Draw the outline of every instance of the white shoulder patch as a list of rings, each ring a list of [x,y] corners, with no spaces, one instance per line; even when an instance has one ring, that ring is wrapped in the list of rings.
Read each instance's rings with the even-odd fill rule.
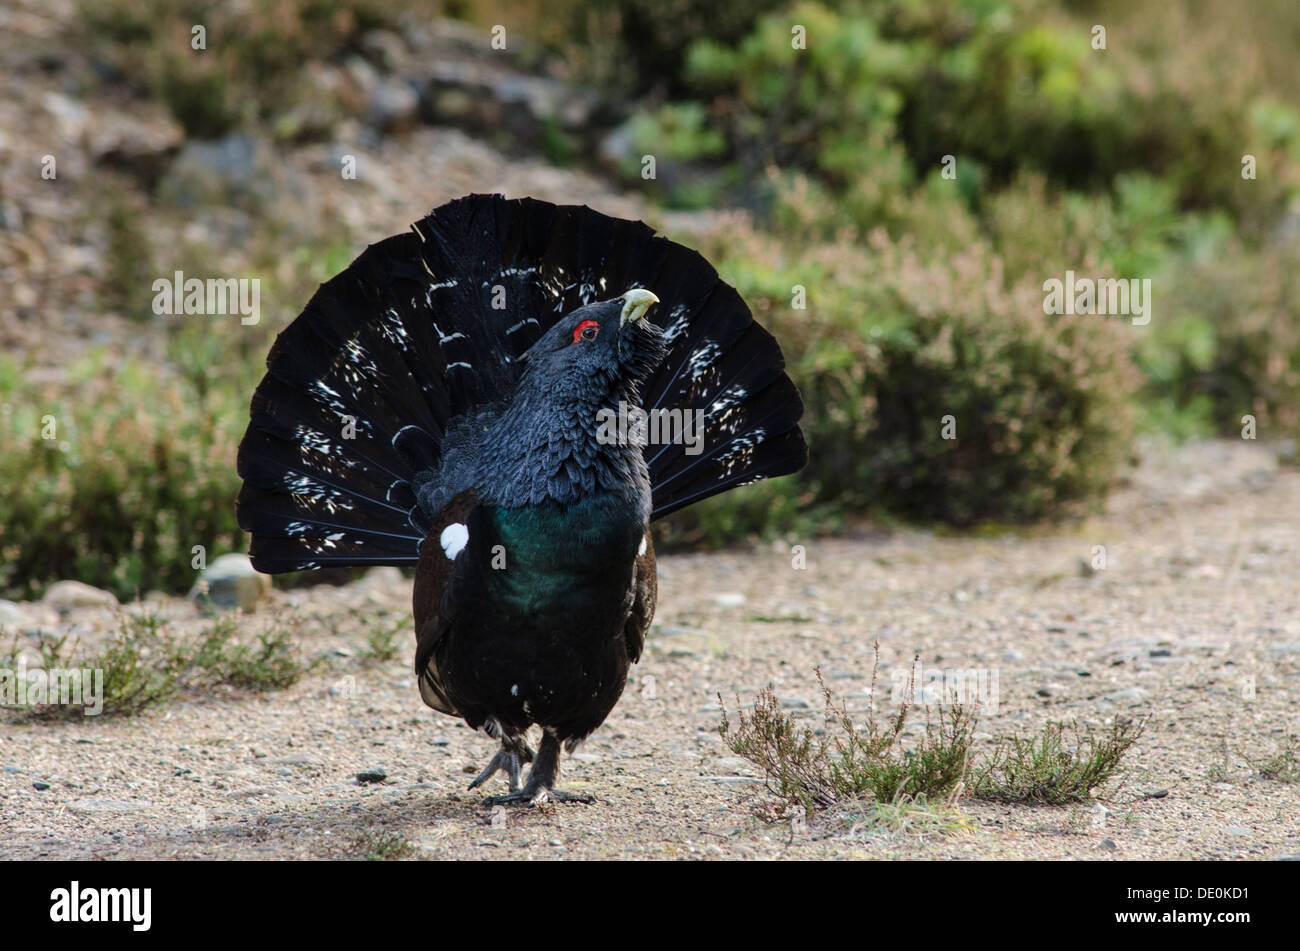
[[[643,535],[637,552],[637,556],[639,557],[644,555],[647,549],[647,537]]]
[[[440,536],[440,543],[448,560],[454,560],[465,547],[469,539],[469,533],[466,525],[462,523],[454,523],[445,527]]]

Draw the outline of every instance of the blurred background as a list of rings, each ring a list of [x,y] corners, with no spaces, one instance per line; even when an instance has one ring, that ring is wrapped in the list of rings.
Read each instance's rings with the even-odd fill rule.
[[[806,402],[811,461],[804,474],[736,491],[661,525],[661,546],[714,547],[757,536],[794,538],[901,520],[979,532],[1061,521],[1095,509],[1150,446],[1241,435],[1245,415],[1285,458],[1300,425],[1300,6],[1287,0],[1063,3],[1022,0],[732,0],[465,2],[350,0],[4,0],[0,23],[0,596],[31,597],[52,579],[75,578],[126,596],[193,585],[192,546],[214,555],[247,548],[234,520],[235,451],[269,344],[316,289],[370,243],[400,231],[439,203],[474,190],[533,196],[638,218],[706,254],[780,340]],[[1066,273],[1152,281],[1151,321],[1044,315],[1043,282]],[[258,278],[261,318],[155,316],[152,283],[177,271],[198,278]],[[959,439],[942,439],[939,419],[956,417]]]

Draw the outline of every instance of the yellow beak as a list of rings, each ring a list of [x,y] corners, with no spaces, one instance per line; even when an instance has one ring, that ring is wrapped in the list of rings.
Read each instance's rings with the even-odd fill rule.
[[[658,297],[650,291],[638,288],[629,291],[623,295],[624,304],[620,315],[620,326],[643,319],[646,312],[651,305],[659,302]]]

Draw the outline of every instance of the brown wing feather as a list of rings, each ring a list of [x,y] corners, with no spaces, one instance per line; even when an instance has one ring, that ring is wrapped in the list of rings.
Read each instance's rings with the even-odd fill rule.
[[[657,600],[657,575],[656,562],[651,533],[647,530],[645,534],[646,551],[635,559],[634,586],[634,597],[631,611],[624,626],[624,634],[630,659],[634,663],[640,659],[646,636],[652,622]]]
[[[413,609],[417,646],[415,660],[415,669],[422,698],[428,706],[451,715],[459,715],[453,704],[448,700],[437,670],[434,654],[435,645],[445,633],[452,619],[443,616],[444,593],[456,562],[447,557],[440,540],[443,530],[454,523],[468,524],[471,512],[478,503],[474,490],[467,490],[455,496],[435,517],[424,542],[414,578]]]

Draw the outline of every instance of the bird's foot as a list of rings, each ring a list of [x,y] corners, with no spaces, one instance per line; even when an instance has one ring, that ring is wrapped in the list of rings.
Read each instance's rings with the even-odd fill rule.
[[[559,774],[560,744],[554,730],[544,728],[543,737],[530,770],[527,783],[522,790],[512,784],[510,795],[490,797],[483,802],[488,806],[515,804],[537,805],[548,801],[592,803],[596,802],[595,797],[554,788]]]
[[[502,738],[502,747],[493,757],[487,766],[470,785],[468,789],[475,789],[489,780],[499,771],[504,771],[507,775],[511,794],[519,793],[520,789],[520,774],[523,763],[532,761],[534,757],[533,750],[520,738]]]
[[[560,789],[549,789],[543,788],[531,792],[527,789],[516,791],[506,795],[488,797],[483,800],[483,806],[512,805],[540,805],[548,802],[593,804],[597,801],[594,796]]]

